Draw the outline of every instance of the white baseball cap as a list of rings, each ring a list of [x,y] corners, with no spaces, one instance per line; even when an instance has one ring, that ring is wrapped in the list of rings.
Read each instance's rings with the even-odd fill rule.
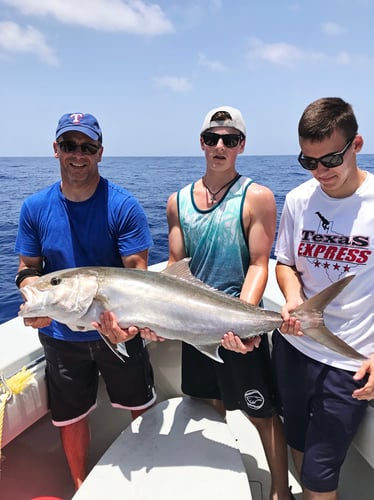
[[[235,128],[241,132],[246,137],[246,128],[244,120],[241,112],[237,109],[230,106],[220,106],[209,111],[204,119],[200,134],[211,128],[216,127],[231,127]],[[228,116],[223,119],[219,116],[215,117],[217,112],[225,112]]]

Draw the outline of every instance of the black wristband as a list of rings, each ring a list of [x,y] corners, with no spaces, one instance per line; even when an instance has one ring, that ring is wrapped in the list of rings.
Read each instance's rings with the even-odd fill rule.
[[[23,280],[29,277],[33,277],[37,276],[38,277],[42,276],[42,274],[39,270],[31,268],[26,268],[19,271],[16,276],[15,279],[16,287],[17,285],[18,289]]]

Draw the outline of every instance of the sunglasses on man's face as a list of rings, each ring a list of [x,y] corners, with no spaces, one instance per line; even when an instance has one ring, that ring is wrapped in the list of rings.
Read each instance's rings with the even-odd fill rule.
[[[211,132],[205,132],[200,136],[202,136],[204,144],[208,146],[216,146],[218,142],[221,138],[226,147],[231,148],[236,147],[243,138],[242,134],[224,134],[222,135]]]
[[[307,170],[316,170],[318,167],[318,163],[321,163],[324,167],[329,168],[334,168],[340,166],[344,161],[344,155],[349,148],[352,144],[354,140],[355,136],[349,140],[345,146],[342,151],[330,153],[319,158],[316,158],[303,155],[302,150],[298,156],[298,160],[302,167]]]
[[[60,141],[62,142],[58,142],[58,144],[62,152],[67,153],[72,153],[76,152],[77,148],[83,154],[91,155],[95,155],[99,150],[100,146],[91,143],[87,143],[77,144],[75,142],[71,141]]]

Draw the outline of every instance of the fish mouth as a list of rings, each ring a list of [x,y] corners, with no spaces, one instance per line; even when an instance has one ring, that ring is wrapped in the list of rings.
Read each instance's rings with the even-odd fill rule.
[[[24,287],[20,289],[21,294],[24,301],[18,314],[19,316],[24,317],[31,317],[35,310],[35,304],[40,305],[40,295],[28,286],[24,286]]]
[[[20,292],[25,303],[29,301],[30,295],[30,290],[26,288],[28,287],[24,287],[20,289]]]

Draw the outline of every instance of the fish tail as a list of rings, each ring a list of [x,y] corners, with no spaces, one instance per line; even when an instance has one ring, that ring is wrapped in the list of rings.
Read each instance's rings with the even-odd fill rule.
[[[313,325],[303,327],[303,323],[301,319],[303,333],[317,342],[338,353],[353,359],[363,360],[367,358],[361,354],[336,335],[329,330],[324,323],[322,314],[327,305],[351,282],[355,275],[349,275],[334,283],[306,301],[291,313],[296,317],[314,318]],[[315,320],[319,314],[317,322]]]
[[[319,343],[340,354],[348,357],[353,359],[362,360],[367,358],[361,354],[344,341],[339,337],[334,334],[322,323],[317,327],[304,328],[303,332],[307,336],[313,339]]]
[[[345,287],[351,282],[355,275],[349,275],[336,282],[324,289],[320,292],[309,299],[296,309],[297,311],[308,310],[318,310],[323,312],[326,307],[336,296],[340,294]]]

